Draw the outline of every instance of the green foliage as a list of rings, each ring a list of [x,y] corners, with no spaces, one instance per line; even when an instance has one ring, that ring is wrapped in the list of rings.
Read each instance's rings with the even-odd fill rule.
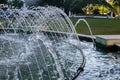
[[[63,5],[63,9],[64,8],[66,13],[68,13],[68,11],[72,11],[73,13],[76,12],[74,13],[78,12],[82,12],[83,13],[82,9],[85,5],[83,1],[82,3],[82,0],[65,0]]]
[[[101,13],[98,12],[101,10],[97,9],[94,9],[93,12],[93,14],[97,15]]]
[[[40,5],[48,5],[60,7],[63,5],[63,1],[65,0],[40,0],[41,4],[40,2]]]
[[[110,10],[105,6],[99,6],[99,8],[100,12],[99,10],[100,14],[106,14],[110,13]]]
[[[12,0],[14,1],[10,2],[10,5],[16,7],[17,8],[21,8],[23,5],[23,1],[19,0]]]
[[[7,0],[0,0],[0,4],[7,4]]]
[[[71,2],[73,5],[73,1],[71,0],[65,0],[63,6],[65,9],[69,9],[71,6]]]
[[[71,12],[75,13],[74,12],[76,13],[77,12],[83,12],[82,9],[83,8],[90,4],[94,4],[93,5],[97,4],[106,6],[110,8],[112,8],[112,6],[105,1],[107,0],[41,0],[41,5],[50,5],[64,8],[65,11],[68,15],[70,10]]]
[[[120,19],[120,0],[110,0],[110,2],[109,2],[112,6],[113,7],[112,11],[115,15],[115,17],[119,17]]]
[[[113,5],[115,6],[119,6],[120,8],[120,0],[113,0]]]

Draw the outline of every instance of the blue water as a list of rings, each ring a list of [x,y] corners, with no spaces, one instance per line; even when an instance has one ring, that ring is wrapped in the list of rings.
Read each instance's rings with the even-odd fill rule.
[[[71,44],[69,44],[74,42],[76,43],[79,42],[75,40],[70,38],[70,42],[69,39],[67,39],[62,40],[59,36],[59,40],[57,37],[57,41],[52,41],[56,39],[52,35],[53,39],[53,40],[50,41],[45,35],[38,33],[40,34],[20,34],[10,33],[8,34],[1,34],[0,37],[0,80],[62,80],[59,74],[62,74],[64,75],[64,80],[71,80],[72,76],[73,77],[77,70],[80,66],[82,64],[83,58],[80,52],[80,50]],[[60,62],[60,66],[55,66],[58,65],[59,65],[57,62],[58,60],[59,64]],[[62,73],[60,71],[60,67],[62,72]],[[56,57],[57,55],[57,59]],[[71,43],[68,43],[69,42]]]
[[[82,42],[83,49],[82,49],[85,55],[86,59],[86,65],[84,69],[84,72],[81,73],[77,79],[78,80],[120,80],[120,54],[119,52],[113,53],[109,53],[101,52],[97,51],[93,48],[92,43],[86,42]]]
[[[54,61],[49,58],[52,57],[47,50],[48,49],[44,46],[42,41],[38,40],[38,42],[34,39],[34,35],[29,38],[27,36],[21,37],[17,35],[12,35],[14,36],[1,36],[0,47],[0,80],[22,80],[22,78],[28,80],[32,80],[32,76],[33,76],[33,80],[38,80],[38,78],[41,80],[49,80],[48,76],[49,74],[50,75],[52,80],[54,80],[58,79],[58,72],[56,72],[56,69],[54,63],[53,65]],[[76,80],[120,80],[120,76],[119,78],[120,72],[120,54],[119,52],[113,53],[107,53],[94,50],[93,43],[89,42],[83,42],[85,41],[81,42],[81,46],[86,59],[86,64],[84,70],[85,71],[81,73]],[[67,65],[67,67],[65,66],[65,68],[63,72],[65,76],[69,76],[67,80],[71,80],[70,77],[71,73],[68,73],[66,68],[70,69],[69,68],[69,66],[73,72],[74,74],[75,67],[70,67],[72,60],[72,62],[73,63],[77,63],[79,64],[81,60],[80,58],[81,56],[77,54],[79,54],[79,50],[75,49],[75,47],[71,46],[64,42],[59,42],[54,45],[54,47],[55,45],[60,53],[59,56],[62,56],[58,59],[62,62],[60,63],[64,63],[66,61],[70,61],[66,63],[68,64]],[[41,50],[42,50],[45,56],[44,56],[46,60],[48,65],[45,64],[43,59],[42,54],[39,54],[40,50],[40,46],[41,46]],[[75,57],[72,56],[77,55],[78,55],[75,60],[74,60],[73,60]],[[48,74],[47,69],[48,68],[50,72]],[[36,58],[38,60],[38,64],[36,61]],[[66,60],[62,60],[63,57]],[[39,69],[37,65],[39,65],[40,69]],[[44,38],[43,35],[42,38]],[[77,43],[76,40],[75,43]],[[39,42],[40,45],[38,45]],[[75,41],[71,42],[72,43]],[[73,53],[74,55],[71,54]],[[29,71],[31,70],[31,72]],[[78,52],[75,52],[76,51]],[[21,55],[18,55],[19,54]],[[30,70],[29,69],[30,67]]]

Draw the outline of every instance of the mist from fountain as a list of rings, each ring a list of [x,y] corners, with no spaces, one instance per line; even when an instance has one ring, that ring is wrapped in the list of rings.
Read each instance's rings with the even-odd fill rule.
[[[0,13],[1,11],[5,15],[0,23],[0,67],[0,79],[5,80],[27,80],[25,79],[32,80],[70,80],[74,77],[76,72],[78,68],[82,67],[83,68],[85,64],[84,56],[80,47],[80,43],[77,35],[76,34],[75,28],[70,20],[66,14],[61,10],[57,8],[53,7],[39,7],[35,8],[23,10],[17,9],[9,9],[9,8],[6,10],[0,9]],[[8,14],[10,15],[8,17],[7,13]]]

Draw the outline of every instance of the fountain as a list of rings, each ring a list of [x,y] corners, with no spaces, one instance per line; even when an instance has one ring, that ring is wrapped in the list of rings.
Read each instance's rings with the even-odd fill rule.
[[[81,49],[79,40],[75,30],[74,26],[70,20],[65,13],[61,10],[55,7],[36,7],[38,8],[22,9],[24,10],[16,9],[11,9],[3,10],[1,7],[0,12],[4,14],[4,17],[1,18],[0,27],[0,80],[68,80],[75,79],[83,69],[85,65],[85,61],[83,53]]]

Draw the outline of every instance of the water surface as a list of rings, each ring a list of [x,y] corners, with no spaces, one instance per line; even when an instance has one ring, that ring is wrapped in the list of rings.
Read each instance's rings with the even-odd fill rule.
[[[118,52],[114,53],[110,53],[100,52],[93,49],[92,43],[86,42],[82,42],[83,50],[84,53],[86,58],[86,65],[84,69],[84,72],[82,73],[81,74],[77,79],[78,80],[120,80],[120,53]]]

